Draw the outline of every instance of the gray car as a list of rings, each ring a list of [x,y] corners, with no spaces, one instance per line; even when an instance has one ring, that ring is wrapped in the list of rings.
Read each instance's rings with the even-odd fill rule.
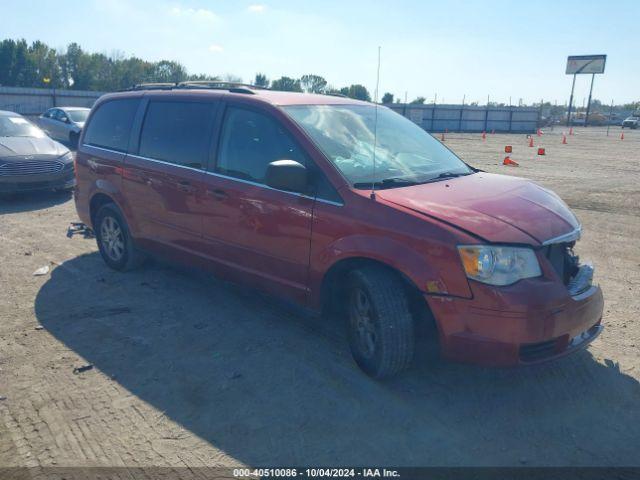
[[[50,137],[59,141],[66,142],[72,147],[76,147],[82,129],[90,111],[90,108],[76,107],[56,107],[48,110],[37,119],[40,126]]]
[[[17,113],[0,110],[0,193],[12,193],[24,191],[43,190],[71,190],[75,185],[75,178],[73,157],[69,149],[48,137],[41,129]]]

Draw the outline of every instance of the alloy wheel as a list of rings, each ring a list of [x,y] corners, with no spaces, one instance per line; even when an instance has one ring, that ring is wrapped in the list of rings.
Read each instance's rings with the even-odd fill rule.
[[[102,243],[105,251],[111,260],[118,262],[123,258],[125,251],[125,241],[123,231],[117,220],[111,216],[107,216],[103,218],[100,231]]]

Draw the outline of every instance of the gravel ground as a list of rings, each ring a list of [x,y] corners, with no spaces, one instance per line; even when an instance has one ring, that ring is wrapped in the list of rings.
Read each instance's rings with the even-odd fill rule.
[[[592,259],[606,299],[605,330],[589,349],[547,365],[513,369],[491,369],[448,363],[421,352],[412,370],[389,382],[379,383],[366,378],[351,361],[340,326],[284,308],[277,301],[206,276],[155,263],[125,275],[108,270],[100,258],[94,240],[64,238],[67,225],[77,217],[69,196],[50,194],[17,197],[0,202],[0,425],[0,466],[167,466],[383,464],[401,466],[640,465],[640,325],[637,318],[640,311],[640,131],[626,131],[623,142],[616,127],[607,138],[603,129],[580,129],[562,146],[559,128],[533,140],[547,149],[547,156],[537,157],[523,135],[493,135],[447,134],[445,143],[470,163],[488,171],[528,177],[556,191],[570,204],[585,227],[578,250],[582,257]],[[518,168],[501,166],[504,147],[512,144]],[[34,270],[49,265],[51,273],[34,277]],[[73,369],[88,364],[94,368],[74,375]]]

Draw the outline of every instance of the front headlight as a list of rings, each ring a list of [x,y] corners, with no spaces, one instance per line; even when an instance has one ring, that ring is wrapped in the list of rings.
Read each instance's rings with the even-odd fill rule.
[[[512,284],[521,279],[541,276],[540,267],[534,251],[529,248],[502,246],[474,245],[458,246],[459,252],[467,277],[489,285],[503,286]]]

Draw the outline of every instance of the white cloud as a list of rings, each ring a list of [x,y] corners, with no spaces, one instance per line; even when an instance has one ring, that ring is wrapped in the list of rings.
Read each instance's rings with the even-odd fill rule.
[[[200,8],[196,9],[192,8],[183,8],[179,6],[171,8],[170,13],[171,15],[177,17],[206,21],[210,22],[218,20],[219,17],[213,12],[210,10]]]
[[[251,13],[262,13],[266,10],[266,6],[262,4],[252,4],[246,9]]]
[[[209,51],[214,53],[218,53],[223,51],[224,49],[221,45],[215,44],[213,44],[209,46]]]

